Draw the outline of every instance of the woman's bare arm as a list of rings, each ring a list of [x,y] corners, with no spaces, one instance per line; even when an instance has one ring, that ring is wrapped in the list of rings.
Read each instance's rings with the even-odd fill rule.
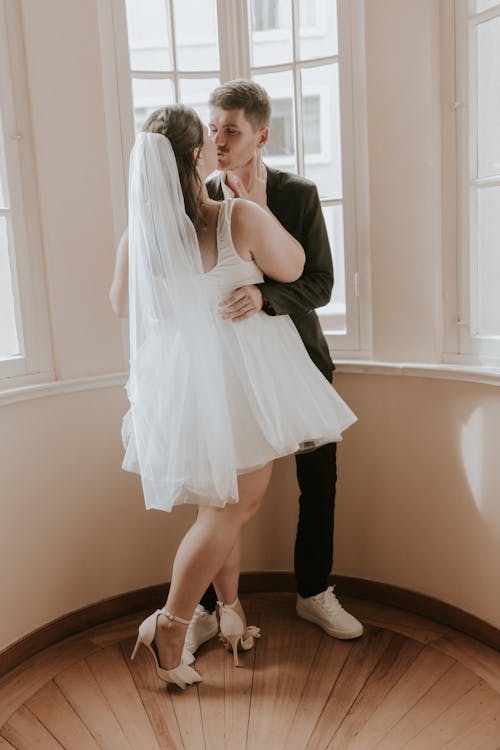
[[[251,201],[240,199],[235,202],[232,214],[231,232],[235,249],[243,254],[249,252],[257,265],[269,278],[282,282],[292,282],[300,278],[304,267],[305,259],[304,250],[298,241],[289,234],[271,212]]]
[[[118,244],[116,258],[114,278],[109,293],[109,298],[114,312],[118,317],[123,318],[128,317],[128,229],[125,229]]]

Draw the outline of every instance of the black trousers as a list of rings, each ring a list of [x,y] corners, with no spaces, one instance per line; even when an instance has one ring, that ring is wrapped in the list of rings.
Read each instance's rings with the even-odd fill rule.
[[[336,473],[336,443],[328,444],[308,453],[296,455],[297,477],[301,493],[299,500],[299,515],[294,555],[294,566],[298,593],[303,597],[310,597],[326,589],[333,562],[333,544]],[[216,606],[216,592],[211,583],[201,600],[201,604],[210,612],[214,611]]]

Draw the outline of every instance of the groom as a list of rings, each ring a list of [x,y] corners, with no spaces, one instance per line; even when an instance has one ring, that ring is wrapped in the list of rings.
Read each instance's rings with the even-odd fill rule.
[[[269,315],[290,314],[311,358],[330,383],[334,368],[315,309],[329,303],[333,285],[333,270],[329,242],[316,186],[305,178],[262,166],[261,153],[268,140],[271,111],[269,96],[259,84],[245,80],[236,80],[224,84],[213,91],[209,99],[211,137],[217,147],[219,174],[207,182],[210,198],[220,200],[236,196],[256,201],[275,215],[284,227],[301,243],[306,255],[304,272],[299,280],[291,283],[280,283],[266,278],[263,284],[240,287],[224,301],[223,316],[237,322],[262,310]],[[333,561],[333,534],[336,473],[336,444],[332,443],[296,456],[297,477],[301,492],[294,562],[298,594],[296,607],[298,615],[319,625],[330,636],[345,639],[360,637],[363,631],[361,623],[343,609],[328,583]],[[186,649],[194,654],[201,644],[218,633],[215,589],[210,586],[196,610],[186,636]]]

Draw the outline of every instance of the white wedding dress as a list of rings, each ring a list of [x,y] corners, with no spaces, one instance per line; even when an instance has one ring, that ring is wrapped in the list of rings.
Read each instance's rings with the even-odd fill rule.
[[[235,250],[231,237],[231,215],[234,199],[221,202],[217,224],[217,263],[213,269],[200,275],[199,281],[207,293],[222,362],[222,374],[231,434],[229,438],[234,450],[233,459],[237,475],[251,471],[278,457],[341,440],[342,432],[356,421],[356,417],[311,360],[293,323],[288,315],[269,316],[262,311],[246,319],[236,322],[222,319],[218,307],[221,300],[240,286],[262,283],[263,274],[254,262],[242,259]],[[213,499],[213,492],[204,493],[202,479],[204,461],[203,448],[193,439],[200,417],[200,401],[193,401],[188,374],[181,383],[176,368],[190,354],[192,367],[204,368],[204,361],[189,350],[189,342],[175,331],[175,321],[171,330],[164,329],[158,337],[150,336],[148,346],[142,348],[143,361],[150,359],[152,368],[158,347],[164,347],[170,356],[165,386],[177,394],[162,418],[167,421],[175,417],[175,432],[161,449],[157,458],[160,462],[164,452],[166,466],[174,435],[176,460],[169,471],[180,474],[169,478],[169,485],[146,505],[167,510],[178,504],[187,503],[223,505],[227,502],[237,502],[237,497]],[[140,473],[134,430],[133,403],[123,422],[123,437],[126,450],[123,469]],[[159,408],[151,392],[150,414]],[[214,448],[205,441],[207,450]]]

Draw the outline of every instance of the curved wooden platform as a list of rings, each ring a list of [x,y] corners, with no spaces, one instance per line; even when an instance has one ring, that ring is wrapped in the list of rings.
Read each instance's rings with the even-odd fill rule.
[[[201,648],[196,664],[204,682],[185,691],[163,685],[154,672],[149,653],[143,648],[134,663],[129,660],[137,625],[144,615],[123,618],[77,635],[35,656],[0,681],[0,748],[72,750],[152,750],[185,748],[191,750],[308,750],[328,748],[332,750],[432,750],[443,747],[453,750],[500,750],[500,654],[462,634],[423,618],[381,605],[353,600],[343,602],[367,625],[364,637],[356,641],[344,642],[327,637],[320,629],[296,617],[292,594],[255,594],[242,597],[251,623],[261,626],[264,635],[254,650],[241,655],[242,668],[234,668],[231,655],[215,639]]]

